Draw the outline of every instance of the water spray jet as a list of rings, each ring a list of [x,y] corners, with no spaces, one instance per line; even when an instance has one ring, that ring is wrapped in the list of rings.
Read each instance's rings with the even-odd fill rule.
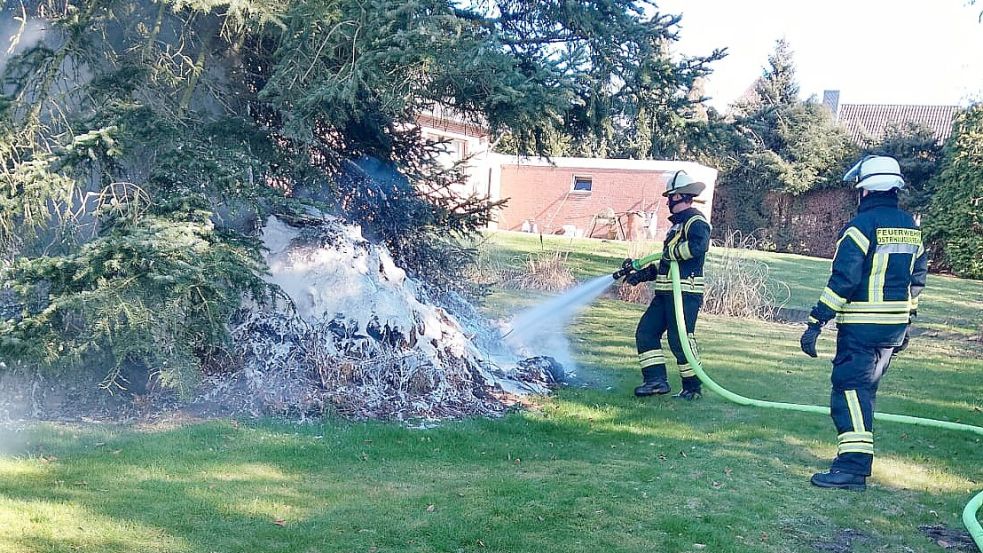
[[[540,355],[551,357],[562,366],[567,377],[577,373],[575,362],[564,329],[568,322],[583,308],[591,303],[608,289],[614,283],[607,274],[588,281],[542,303],[525,310],[512,317],[501,337],[517,351],[524,354],[534,352]]]

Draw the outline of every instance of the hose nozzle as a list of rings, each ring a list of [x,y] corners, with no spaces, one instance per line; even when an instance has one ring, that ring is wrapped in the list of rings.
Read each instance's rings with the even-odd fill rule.
[[[634,262],[631,258],[626,258],[623,262],[621,268],[617,271],[612,274],[612,279],[617,280],[627,276],[636,270]]]

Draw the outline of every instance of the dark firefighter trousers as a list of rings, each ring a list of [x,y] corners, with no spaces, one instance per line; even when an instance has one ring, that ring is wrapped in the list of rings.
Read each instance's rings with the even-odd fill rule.
[[[831,415],[838,434],[837,456],[831,466],[831,470],[865,476],[870,476],[873,459],[873,420],[876,396],[879,381],[888,369],[894,350],[893,346],[870,345],[860,340],[848,325],[838,327],[836,354],[833,360],[831,397],[830,401]]]
[[[668,332],[669,347],[675,358],[686,389],[700,387],[695,373],[688,363],[679,340],[672,294],[657,293],[638,323],[636,334],[636,344],[644,382],[666,381],[667,375],[665,357],[662,348],[662,336]],[[698,350],[694,335],[698,314],[703,302],[703,294],[694,294],[682,293],[682,300],[686,331],[692,351],[698,358]]]

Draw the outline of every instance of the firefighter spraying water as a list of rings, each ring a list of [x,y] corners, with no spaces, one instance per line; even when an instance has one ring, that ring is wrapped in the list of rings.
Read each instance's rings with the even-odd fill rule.
[[[654,281],[655,296],[639,321],[635,338],[643,383],[633,391],[639,397],[667,394],[671,391],[667,376],[666,359],[662,346],[662,337],[668,332],[668,342],[682,379],[682,390],[673,397],[688,400],[698,399],[703,395],[700,381],[687,360],[675,329],[677,322],[674,316],[669,275],[670,262],[678,262],[684,279],[683,292],[683,303],[685,334],[695,352],[695,329],[697,317],[703,302],[704,283],[703,270],[705,256],[710,244],[710,226],[703,214],[693,206],[694,201],[707,185],[693,179],[683,171],[677,171],[668,182],[664,195],[672,214],[669,219],[673,224],[666,237],[661,254],[638,260],[626,259],[621,269],[612,275],[615,280],[622,278],[632,286],[648,281]]]

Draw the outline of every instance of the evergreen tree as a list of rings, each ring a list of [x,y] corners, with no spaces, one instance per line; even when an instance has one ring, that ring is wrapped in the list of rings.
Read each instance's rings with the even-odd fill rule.
[[[669,65],[657,55],[658,45],[674,36],[675,17],[646,14],[631,0],[589,2],[500,0],[469,3],[447,0],[59,0],[5,1],[3,13],[13,28],[0,105],[0,258],[11,261],[2,278],[19,293],[19,314],[0,322],[0,356],[65,367],[99,354],[117,367],[128,361],[142,363],[174,384],[186,385],[224,349],[226,323],[244,295],[264,296],[261,257],[253,232],[269,213],[301,212],[310,203],[357,223],[388,246],[410,272],[451,286],[468,254],[447,237],[469,234],[488,220],[490,204],[446,193],[462,176],[460,168],[445,169],[437,160],[439,148],[424,141],[413,125],[419,113],[440,106],[510,136],[517,151],[543,154],[566,141],[593,152],[606,152],[636,91],[682,90],[701,71],[699,59]]]
[[[718,191],[728,209],[719,228],[722,232],[727,227],[747,233],[763,231],[765,240],[780,249],[786,249],[794,240],[778,238],[790,231],[792,197],[819,188],[841,186],[840,178],[847,165],[856,157],[856,147],[845,130],[835,122],[831,113],[813,100],[805,101],[798,99],[798,90],[791,50],[787,42],[779,40],[769,60],[768,67],[756,82],[752,93],[734,105],[734,125],[740,138],[729,141],[732,149],[724,158],[718,183]],[[777,211],[766,206],[763,201],[768,193],[779,193]]]
[[[943,264],[961,277],[983,279],[983,104],[977,104],[958,114],[953,125],[953,133],[945,148],[941,173],[938,178],[929,184],[929,211],[923,223],[927,241],[942,250],[935,255]]]
[[[768,67],[763,73],[762,78],[756,82],[755,93],[760,104],[765,107],[773,107],[777,109],[794,105],[799,102],[799,86],[796,79],[796,72],[791,47],[785,39],[779,39],[776,43],[775,50],[768,56]]]

